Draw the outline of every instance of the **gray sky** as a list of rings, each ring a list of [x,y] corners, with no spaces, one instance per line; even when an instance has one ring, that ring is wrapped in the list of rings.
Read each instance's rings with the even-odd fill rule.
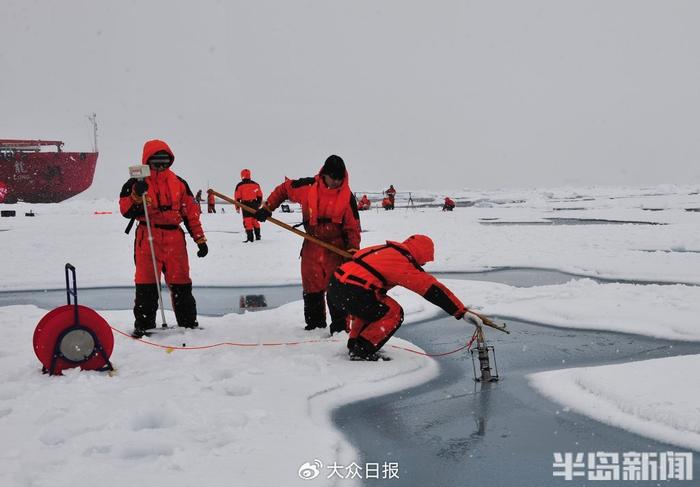
[[[266,192],[287,177],[313,176],[329,154],[335,153],[346,159],[354,191],[381,189],[392,183],[399,189],[539,187],[567,184],[643,184],[700,182],[700,2],[692,0],[506,1],[289,1],[62,1],[0,0],[0,138],[57,138],[66,141],[68,150],[86,150],[92,146],[87,113],[98,112],[100,155],[92,195],[114,196],[127,178],[127,166],[139,162],[143,142],[150,138],[166,139],[176,154],[175,170],[196,188],[210,186],[230,193],[243,167],[249,167]]]

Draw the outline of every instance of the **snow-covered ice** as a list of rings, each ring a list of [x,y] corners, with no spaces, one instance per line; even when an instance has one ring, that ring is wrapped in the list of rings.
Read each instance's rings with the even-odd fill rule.
[[[567,407],[602,422],[671,444],[700,452],[700,377],[696,372],[700,366],[700,356],[692,355],[649,360],[631,363],[543,372],[531,375],[529,382],[545,395]]]
[[[116,334],[112,359],[118,371],[112,375],[71,370],[59,379],[42,376],[30,344],[35,325],[47,311],[31,306],[0,307],[0,325],[4,332],[0,350],[0,445],[0,485],[73,485],[75,481],[105,485],[289,485],[299,481],[296,470],[306,461],[349,463],[360,456],[330,422],[330,410],[349,401],[397,390],[428,380],[438,374],[438,361],[390,346],[416,347],[393,337],[386,348],[393,361],[373,363],[349,362],[342,340],[328,339],[323,331],[303,332],[301,302],[293,302],[278,309],[219,317],[199,317],[204,330],[173,333],[152,338],[155,343],[195,346],[223,342],[319,341],[279,347],[220,347],[204,350],[164,350]],[[491,282],[444,280],[464,301],[488,313],[562,327],[596,329],[689,341],[700,341],[700,213],[686,210],[700,207],[698,187],[664,186],[653,188],[562,188],[549,190],[413,192],[414,202],[433,204],[449,193],[460,206],[450,214],[432,206],[388,212],[373,210],[362,213],[363,247],[424,232],[436,241],[436,261],[426,267],[430,271],[473,271],[504,267],[557,269],[581,276],[656,283],[602,282],[583,278],[556,285],[519,288]],[[73,200],[57,205],[12,205],[20,215],[31,208],[38,216],[0,219],[0,240],[4,246],[2,291],[57,289],[64,287],[63,263],[70,262],[78,269],[78,288],[133,285],[132,235],[122,233],[127,221],[118,214],[116,200]],[[700,385],[688,371],[698,370],[700,355],[590,368],[543,372],[531,376],[532,385],[554,400],[603,422],[698,451]],[[198,259],[188,242],[196,298],[198,286],[248,286],[299,283],[299,238],[269,224],[263,225],[263,241],[243,246],[241,217],[226,206],[226,213],[201,216],[211,249],[206,259]],[[440,315],[441,311],[405,289],[392,292],[406,310],[406,324]],[[121,309],[100,313],[117,329],[130,331],[132,302],[125,302]],[[579,218],[657,223],[653,225],[634,224],[554,225],[546,218]],[[299,212],[274,216],[297,224]],[[403,193],[396,204],[407,204]],[[522,224],[489,225],[483,222]]]

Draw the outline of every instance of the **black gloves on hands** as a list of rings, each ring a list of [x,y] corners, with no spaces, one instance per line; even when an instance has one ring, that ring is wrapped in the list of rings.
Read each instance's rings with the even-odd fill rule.
[[[205,242],[197,244],[198,246],[197,256],[201,258],[205,257],[208,253],[208,247],[206,243],[207,242]]]
[[[267,220],[272,214],[269,210],[264,207],[260,207],[255,213],[255,217],[258,221],[263,222]]]
[[[133,186],[133,191],[136,195],[140,197],[141,196],[148,190],[148,185],[145,180],[138,180]]]

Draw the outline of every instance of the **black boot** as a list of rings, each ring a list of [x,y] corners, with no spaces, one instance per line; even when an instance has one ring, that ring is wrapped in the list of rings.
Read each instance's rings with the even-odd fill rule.
[[[304,305],[304,316],[306,325],[305,330],[312,330],[316,328],[326,328],[325,303],[325,294],[322,290],[321,292],[311,293],[303,293]]]
[[[254,228],[255,238],[256,240],[260,240],[261,238],[260,228],[258,227],[259,228]]]
[[[156,314],[158,307],[158,289],[157,284],[136,284],[135,289],[135,298],[133,312],[135,317],[134,328],[134,335],[143,336],[147,331],[156,327]]]
[[[378,348],[373,345],[367,340],[362,337],[358,337],[355,339],[350,339],[348,342],[349,355],[352,360],[363,360],[376,361],[377,357],[376,355]]]
[[[253,232],[252,230],[246,230],[247,240],[243,241],[245,242],[243,243],[252,242],[254,241]]]
[[[173,309],[175,314],[177,323],[179,327],[192,328],[198,327],[196,305],[196,301],[192,293],[192,284],[170,284],[170,292],[172,300]]]
[[[346,324],[347,313],[343,307],[337,303],[337,299],[331,299],[327,297],[328,306],[331,318],[331,322],[329,330],[331,336],[335,333],[339,333],[345,331],[347,331]],[[329,289],[328,296],[330,296],[331,292],[330,287]]]

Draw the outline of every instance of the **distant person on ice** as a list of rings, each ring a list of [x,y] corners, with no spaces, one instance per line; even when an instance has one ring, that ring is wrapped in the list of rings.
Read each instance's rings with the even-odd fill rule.
[[[391,199],[387,196],[388,197],[384,197],[382,201],[382,207],[386,210],[392,210],[394,209],[394,205],[392,199]]]
[[[188,184],[169,169],[175,159],[173,153],[167,144],[160,140],[149,140],[144,144],[142,163],[150,165],[151,175],[143,180],[129,179],[122,188],[120,195],[120,210],[123,217],[139,220],[135,235],[134,254],[136,269],[135,275],[134,336],[142,336],[155,327],[156,314],[158,307],[158,280],[154,272],[144,213],[143,195],[147,190],[146,201],[153,237],[156,265],[159,274],[163,273],[171,294],[173,308],[178,326],[189,328],[198,327],[196,302],[192,294],[192,283],[189,273],[189,265],[184,233],[180,226],[182,222],[198,248],[197,257],[205,257],[209,251],[199,217],[200,212]]]
[[[369,210],[371,206],[371,202],[367,196],[366,193],[360,200],[358,204],[358,210],[361,211]]]
[[[391,186],[385,191],[386,196],[390,199],[392,208],[391,208],[392,210],[395,202],[395,196],[397,192],[393,185],[389,185]]]
[[[449,197],[445,197],[444,202],[442,209],[442,211],[453,211],[456,205],[454,201],[450,198]]]
[[[386,244],[368,247],[355,252],[352,259],[337,269],[328,286],[328,300],[331,313],[346,316],[346,329],[349,333],[348,347],[351,358],[362,360],[376,359],[376,353],[398,329],[404,318],[403,310],[397,302],[387,295],[387,291],[398,285],[412,290],[457,319],[461,319],[468,311],[464,304],[445,286],[433,276],[423,270],[422,266],[434,259],[434,243],[429,237],[422,235],[413,235],[401,243],[388,240]]]
[[[251,179],[251,172],[248,168],[241,171],[241,180],[237,185],[234,192],[234,199],[239,202],[249,207],[257,210],[261,205],[263,197],[263,193],[259,184]],[[244,242],[253,242],[255,234],[255,240],[261,240],[260,225],[254,214],[243,210],[243,223],[247,238]],[[236,205],[236,212],[241,212],[240,208]]]
[[[305,231],[309,234],[336,247],[352,252],[359,248],[360,240],[360,222],[355,198],[349,186],[349,179],[343,159],[336,155],[330,155],[316,176],[293,180],[287,179],[273,190],[269,196],[265,205],[256,212],[256,218],[260,221],[265,221],[280,204],[286,200],[301,204]],[[305,239],[301,253],[301,268],[306,330],[326,327],[325,291],[336,268],[343,262],[343,258],[337,254]],[[331,312],[331,329],[345,329],[344,317]]]
[[[208,190],[207,203],[208,214],[209,213],[216,213],[215,202],[215,197],[211,190]]]

